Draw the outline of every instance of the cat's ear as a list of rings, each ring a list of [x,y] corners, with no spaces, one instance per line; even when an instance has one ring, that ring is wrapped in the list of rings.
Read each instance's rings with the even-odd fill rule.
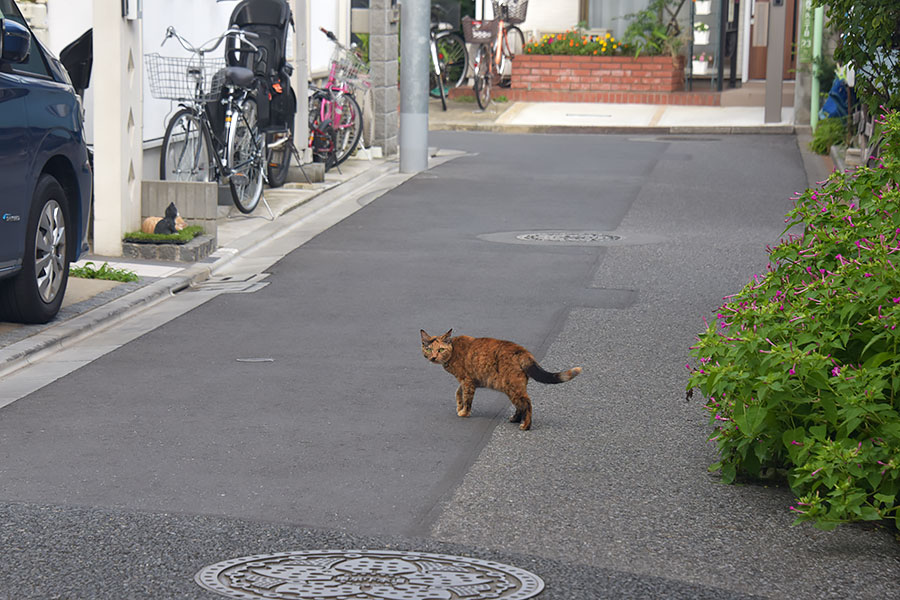
[[[439,338],[444,342],[449,342],[451,338],[452,333],[452,329],[451,329]]]
[[[423,343],[427,343],[431,338],[432,337],[423,330],[420,330],[422,341]]]

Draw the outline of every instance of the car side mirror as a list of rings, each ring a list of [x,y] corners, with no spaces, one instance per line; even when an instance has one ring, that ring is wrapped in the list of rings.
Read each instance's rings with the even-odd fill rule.
[[[31,33],[26,27],[17,22],[7,19],[0,19],[0,60],[15,63],[24,63],[28,59],[31,43]]]

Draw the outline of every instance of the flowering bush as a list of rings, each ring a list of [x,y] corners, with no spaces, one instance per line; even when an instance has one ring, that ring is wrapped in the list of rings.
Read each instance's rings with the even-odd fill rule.
[[[525,52],[530,54],[551,55],[610,55],[619,54],[624,47],[609,32],[604,36],[588,36],[577,30],[569,30],[564,33],[543,36],[540,41],[534,42],[526,45]]]
[[[900,272],[900,190],[900,115],[892,112],[884,117],[886,147],[881,165],[852,172],[833,173],[822,189],[800,193],[788,218],[789,227],[803,225],[803,235],[790,235],[770,251],[771,261],[766,275],[754,277],[742,291],[727,298],[691,352],[696,361],[688,384],[689,394],[696,387],[704,394],[721,460],[709,468],[720,471],[725,483],[739,476],[759,477],[784,471],[798,500],[791,508],[799,522],[809,521],[826,530],[846,521],[892,519],[900,529]]]

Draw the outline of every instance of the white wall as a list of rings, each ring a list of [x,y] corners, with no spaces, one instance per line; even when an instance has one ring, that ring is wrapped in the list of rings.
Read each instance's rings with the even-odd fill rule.
[[[161,48],[167,26],[173,25],[180,34],[196,45],[215,37],[227,27],[228,19],[237,2],[233,0],[143,0],[143,54],[158,52],[163,55],[179,56],[187,54],[173,38]],[[349,40],[350,0],[308,0],[309,22],[308,45],[311,76],[326,75],[333,46],[319,30],[320,25],[335,32],[345,45]],[[47,0],[48,8],[49,47],[55,54],[93,25],[93,0]],[[143,136],[145,148],[154,148],[160,144],[168,118],[176,107],[170,101],[152,98],[145,76],[144,85],[143,122]],[[93,94],[90,87],[86,93],[86,129],[89,141],[93,141]],[[103,68],[103,57],[94,55],[94,72]]]
[[[194,45],[198,46],[222,33],[227,28],[229,17],[236,3],[232,2],[214,2],[210,0],[145,0],[143,12],[143,32],[144,54],[155,53],[165,56],[192,56],[174,39],[170,39],[161,47],[167,27],[174,26],[178,33]],[[169,117],[178,108],[175,102],[152,98],[145,73],[144,84],[144,131],[143,138],[146,144],[156,145],[160,143]],[[224,52],[224,45],[216,52],[215,56],[222,56]],[[95,69],[97,64],[95,55]]]

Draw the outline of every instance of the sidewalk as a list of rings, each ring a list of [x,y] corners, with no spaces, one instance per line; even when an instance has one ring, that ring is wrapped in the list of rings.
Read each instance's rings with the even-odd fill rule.
[[[765,123],[764,107],[748,106],[719,106],[715,107],[662,105],[582,103],[572,102],[540,103],[526,102],[502,103],[494,102],[483,112],[471,98],[467,100],[453,100],[448,102],[448,110],[443,112],[439,101],[431,101],[429,121],[431,129],[498,131],[510,133],[666,133],[672,134],[703,133],[709,134],[762,133],[790,134],[795,132],[793,107],[783,108],[781,121],[777,123]]]
[[[231,207],[219,207],[218,230],[218,250],[205,260],[193,264],[139,261],[91,255],[83,256],[78,265],[91,261],[98,266],[106,262],[112,267],[134,271],[141,279],[137,283],[126,283],[70,278],[63,306],[57,318],[47,325],[22,325],[0,322],[0,378],[99,329],[104,328],[190,285],[204,281],[243,252],[268,240],[279,218],[331,190],[354,189],[398,170],[398,160],[354,158],[341,165],[341,174],[332,168],[323,183],[310,184],[290,183],[279,189],[265,191],[265,196],[274,216],[273,220],[262,203],[252,215],[243,215]],[[806,151],[808,134],[793,125],[793,109],[783,108],[781,123],[765,124],[762,107],[703,107],[568,103],[493,103],[482,112],[471,98],[470,101],[451,100],[445,113],[438,100],[432,100],[429,107],[429,125],[432,130],[466,130],[512,133],[643,133],[666,134],[798,133],[798,141],[811,186],[826,177],[831,164]]]

